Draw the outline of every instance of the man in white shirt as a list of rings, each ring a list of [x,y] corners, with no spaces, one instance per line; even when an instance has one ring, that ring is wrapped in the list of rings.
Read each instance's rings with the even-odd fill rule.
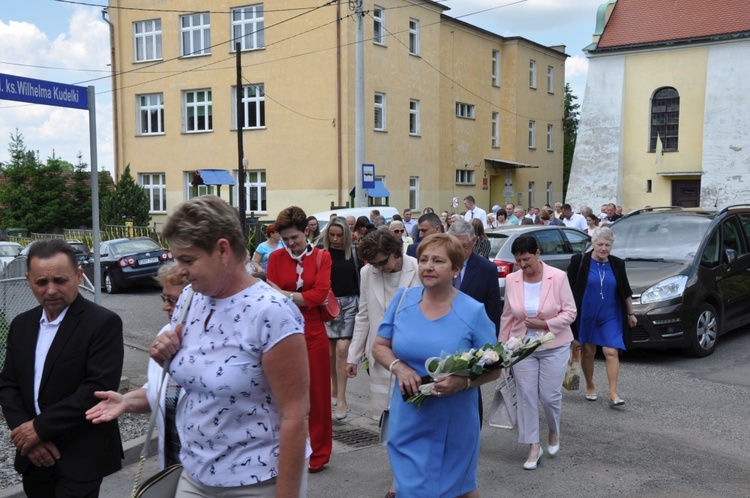
[[[402,222],[406,231],[405,234],[408,236],[410,236],[417,225],[417,221],[412,218],[412,213],[411,209],[407,208],[403,210],[403,218]]]
[[[477,218],[481,220],[484,228],[487,228],[487,219],[486,212],[482,209],[476,206],[475,200],[472,196],[468,196],[464,198],[464,205],[467,210],[466,214],[464,215],[464,219],[469,222],[474,218]]]
[[[573,212],[572,207],[567,203],[563,205],[562,218],[564,224],[568,227],[572,227],[578,229],[583,232],[589,227],[584,217],[584,216]]]

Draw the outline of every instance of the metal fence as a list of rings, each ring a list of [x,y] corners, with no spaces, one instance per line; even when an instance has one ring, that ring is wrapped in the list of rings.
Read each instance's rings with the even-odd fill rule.
[[[6,278],[3,276],[0,280],[0,369],[5,364],[7,337],[10,325],[13,319],[20,314],[39,305],[30,288],[25,278]],[[79,287],[79,293],[87,299],[94,301],[94,288],[90,281],[84,275],[83,282]]]

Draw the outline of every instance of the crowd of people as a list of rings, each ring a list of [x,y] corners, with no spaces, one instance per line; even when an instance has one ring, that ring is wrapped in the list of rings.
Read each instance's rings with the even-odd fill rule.
[[[388,450],[394,482],[384,496],[479,496],[476,479],[482,411],[481,385],[499,377],[499,370],[474,378],[451,376],[438,379],[430,389],[432,399],[419,410],[405,400],[427,382],[426,358],[549,331],[556,338],[513,367],[518,399],[518,442],[530,448],[523,468],[535,470],[543,454],[538,405],[542,406],[548,428],[546,453],[552,458],[560,449],[561,388],[571,352],[580,347],[588,401],[598,400],[592,374],[597,346],[605,355],[611,407],[625,404],[617,389],[624,330],[636,324],[624,262],[610,254],[615,236],[607,226],[623,215],[614,204],[603,205],[599,214],[582,205],[576,213],[568,203],[527,209],[511,204],[486,211],[467,195],[462,214],[425,208],[419,217],[408,208],[388,221],[374,208],[368,217],[332,217],[321,232],[319,221],[297,206],[286,207],[265,230],[266,239],[250,257],[236,212],[225,201],[210,195],[187,200],[170,215],[163,231],[176,261],[160,271],[161,299],[170,321],[151,343],[147,385],[124,395],[117,393],[114,370],[121,368],[122,352],[110,343],[123,329],[119,317],[76,296],[81,274],[69,245],[61,241],[34,245],[29,254],[29,282],[41,306],[13,320],[8,341],[8,358],[0,375],[0,401],[18,451],[16,462],[28,496],[52,496],[61,489],[73,489],[73,496],[97,496],[102,477],[118,469],[120,463],[93,450],[94,443],[112,451],[119,415],[159,410],[159,462],[162,467],[179,462],[183,467],[176,496],[306,496],[307,474],[321,472],[330,463],[334,421],[348,417],[347,378],[368,375],[372,419],[390,407]],[[518,271],[506,277],[505,300],[500,297],[496,268],[488,259],[490,244],[484,230],[519,224],[572,226],[592,235],[592,253],[574,256],[567,273],[544,264],[536,238],[526,235],[515,240],[512,249]],[[28,345],[29,329],[68,333],[74,316],[85,313],[91,322],[74,324],[90,331],[82,339],[91,354],[78,360],[98,366],[84,375],[61,374],[54,391],[41,387],[34,369],[58,344],[49,338],[44,349]],[[320,311],[335,298],[339,312],[332,320]],[[72,471],[86,453],[88,473]],[[104,370],[100,356],[105,336],[109,358]],[[64,397],[77,390],[75,405]]]

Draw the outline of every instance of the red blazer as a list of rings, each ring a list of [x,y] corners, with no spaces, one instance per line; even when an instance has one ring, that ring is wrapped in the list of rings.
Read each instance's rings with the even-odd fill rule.
[[[539,307],[537,318],[545,319],[551,332],[556,336],[554,340],[542,345],[546,349],[551,349],[569,343],[573,340],[573,335],[570,325],[575,320],[577,313],[574,297],[567,279],[566,273],[542,262],[543,268],[542,282]],[[524,324],[526,317],[524,301],[523,271],[516,271],[506,277],[505,298],[505,303],[501,321],[499,340],[505,342],[512,336],[523,338],[528,330]]]

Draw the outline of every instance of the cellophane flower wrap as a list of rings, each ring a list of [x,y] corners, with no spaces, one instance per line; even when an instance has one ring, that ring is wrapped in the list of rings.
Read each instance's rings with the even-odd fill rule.
[[[551,341],[556,337],[550,331],[545,334],[537,333],[535,338],[526,337],[522,339],[512,337],[504,343],[488,344],[477,350],[473,349],[452,354],[444,354],[439,357],[430,357],[425,362],[425,367],[428,374],[435,381],[446,376],[454,375],[468,377],[472,380],[477,378],[486,372],[510,367],[528,356],[544,343]],[[434,386],[434,382],[430,382],[420,385],[418,393],[408,398],[407,402],[413,404],[419,409],[431,394],[430,390]]]

